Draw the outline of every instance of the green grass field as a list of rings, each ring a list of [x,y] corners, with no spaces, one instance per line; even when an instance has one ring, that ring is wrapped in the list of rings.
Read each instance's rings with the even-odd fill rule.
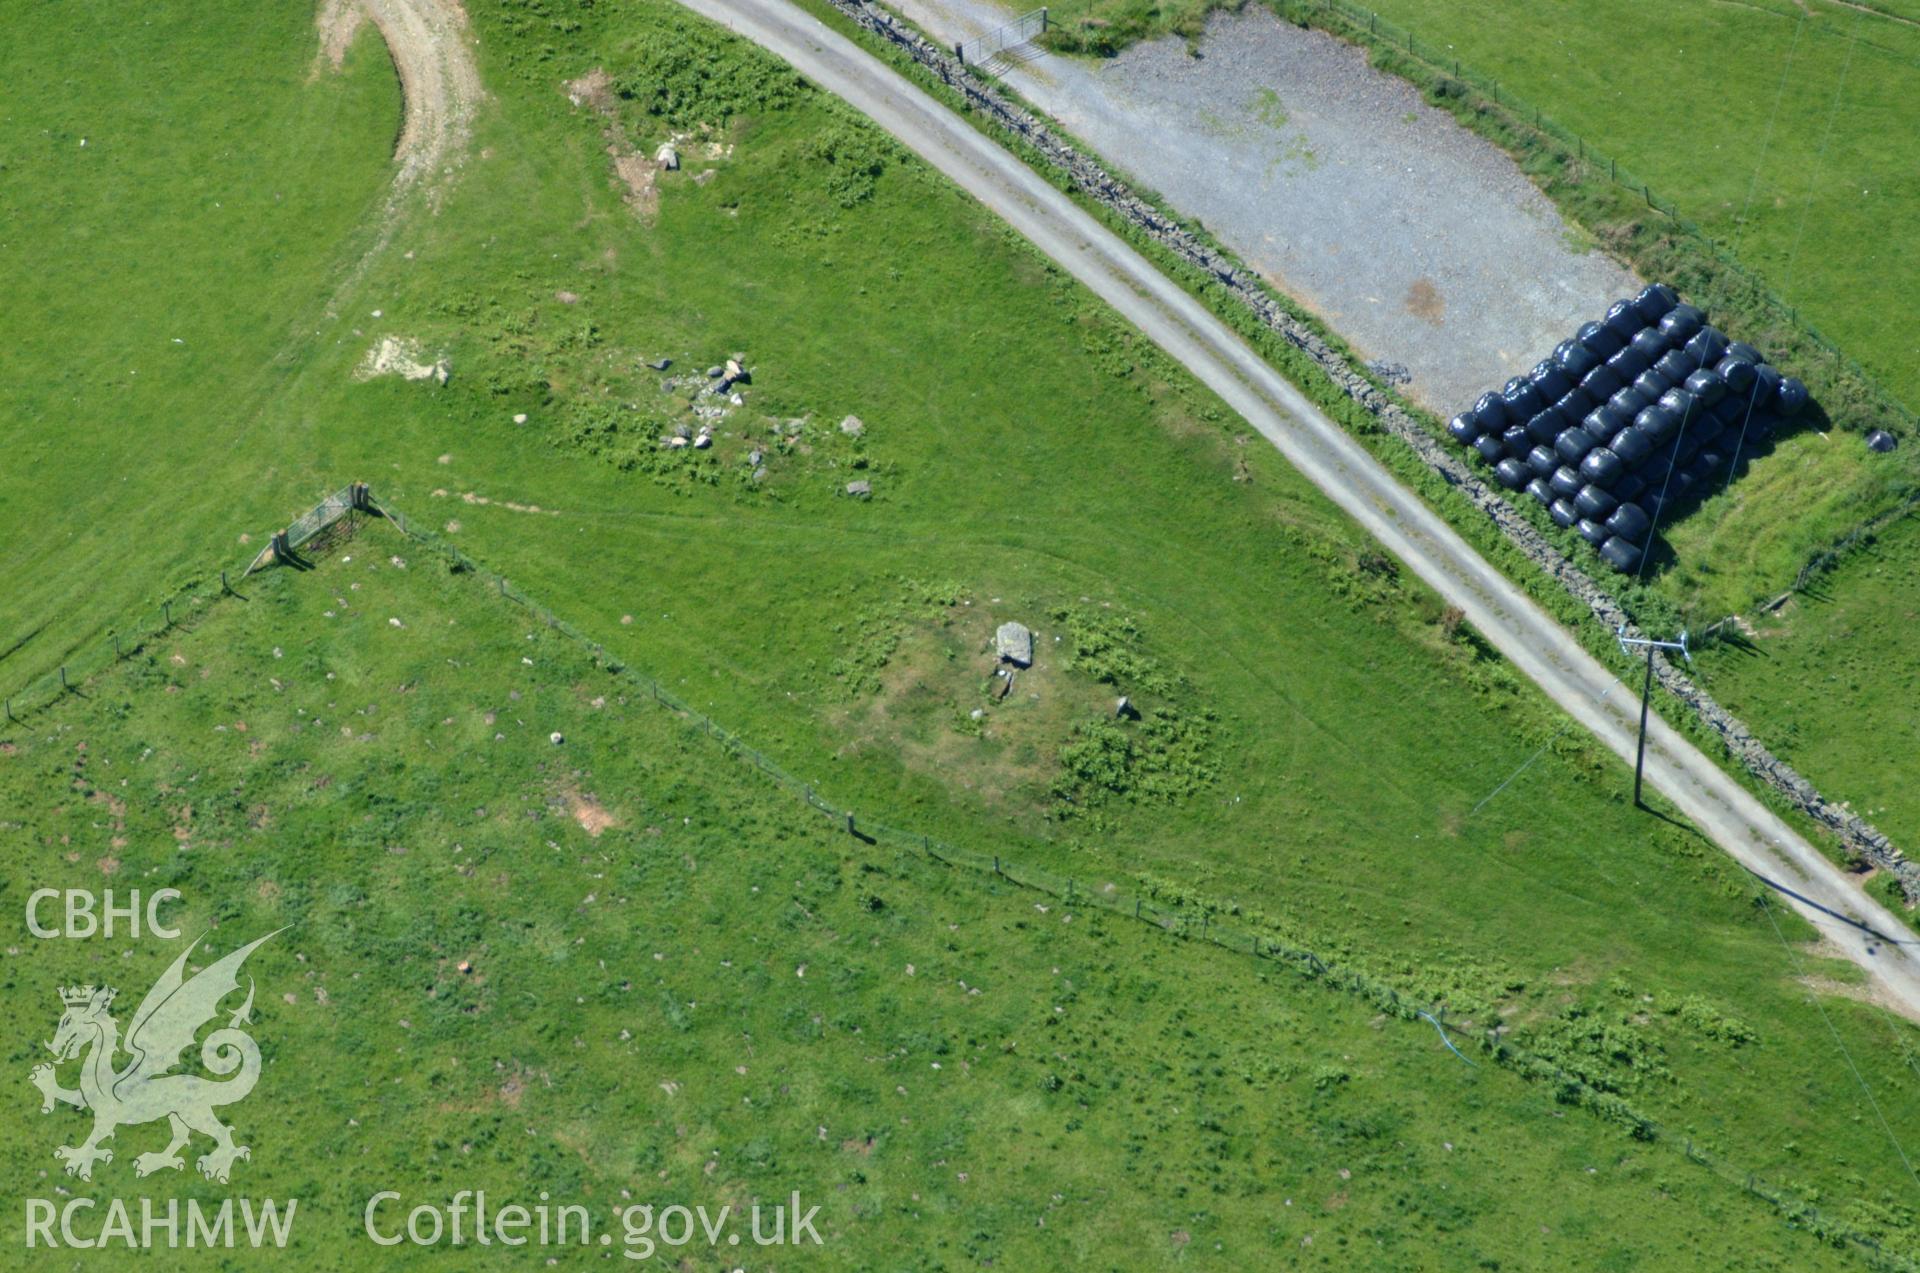
[[[439,1267],[448,1252],[374,1248],[359,1230],[366,1198],[392,1188],[410,1205],[468,1188],[531,1204],[537,1190],[589,1207],[599,1225],[630,1204],[747,1207],[797,1191],[820,1208],[821,1248],[774,1254],[776,1267],[1003,1267],[1293,1263],[1313,1267],[1847,1268],[1848,1259],[1669,1147],[1644,1145],[1487,1060],[1463,1065],[1431,1032],[1282,969],[915,857],[867,851],[489,588],[377,523],[308,572],[265,576],[10,737],[0,761],[0,810],[16,843],[2,887],[180,888],[179,928],[215,953],[285,926],[250,962],[265,1066],[256,1093],[228,1113],[252,1154],[226,1191],[188,1173],[132,1185],[131,1159],[164,1139],[158,1127],[126,1127],[90,1186],[47,1175],[49,1149],[83,1134],[84,1115],[8,1102],[3,1161],[15,1195],[48,1196],[60,1182],[101,1201],[136,1191],[215,1204],[227,1194],[300,1200],[285,1265],[304,1268]],[[61,983],[115,984],[129,1008],[180,944],[36,941],[12,953],[7,974],[11,1020],[50,1033]],[[461,1267],[516,1267],[546,1255],[583,1263],[593,1252],[467,1249]],[[70,1267],[72,1254],[40,1250],[10,1268]],[[161,1267],[197,1267],[194,1254],[160,1252]]]
[[[204,83],[260,74],[247,109],[314,121],[308,143],[360,147],[317,169],[291,126],[247,170],[271,198],[275,170],[316,182],[297,233],[262,214],[189,273],[161,244],[209,158],[175,150],[173,173],[40,227],[7,278],[89,269],[179,303],[92,312],[69,361],[49,325],[13,312],[44,402],[13,424],[46,458],[5,478],[4,672],[22,682],[102,644],[128,613],[248,552],[313,498],[355,477],[848,806],[980,850],[1237,916],[1507,1035],[1661,1125],[1651,1148],[1567,1099],[1537,1153],[1477,1179],[1474,1233],[1398,1263],[1552,1262],[1555,1231],[1619,1240],[1618,1264],[1660,1266],[1704,1215],[1726,1230],[1699,1257],[1800,1268],[1828,1254],[1726,1182],[1694,1186],[1676,1142],[1818,1199],[1824,1215],[1913,1246],[1899,1156],[1834,1046],[1841,1039],[1903,1142],[1914,1140],[1912,1031],[1854,998],[1798,920],[1777,934],[1755,887],[1694,833],[1631,811],[1617,767],[1585,746],[1505,666],[1202,391],[958,194],[841,108],[660,3],[557,19],[521,8],[473,13],[490,104],[438,215],[417,214],[325,316],[376,210],[398,100],[368,31],[341,76],[310,80],[311,30],[277,18],[191,59]],[[608,1192],[665,1169],[683,1185],[716,1149],[742,1189],[778,1185],[781,1164],[874,1134],[892,1084],[851,1080],[913,1031],[848,1044],[841,1036],[893,1012],[892,915],[956,984],[969,953],[1013,983],[990,1029],[899,1001],[963,1065],[1006,1074],[973,1133],[951,1112],[904,1136],[911,1167],[847,1185],[875,1263],[915,1237],[916,1210],[946,1226],[924,1264],[1202,1255],[1209,1227],[1291,1250],[1308,1231],[1270,1205],[1290,1179],[1270,1136],[1311,1144],[1325,1091],[1354,1092],[1319,1051],[1289,1051],[1253,1132],[1195,1101],[1142,1089],[1255,1069],[1276,1028],[1252,1004],[1261,969],[1102,919],[1105,1018],[1161,1033],[1116,1069],[1097,1138],[1031,1132],[1045,1077],[998,1058],[1017,1017],[1044,1033],[1062,931],[1026,896],[994,897],[916,864],[864,860],[756,792],[752,778],[591,688],[580,665],[540,672],[550,638],[500,627],[495,603],[407,548],[373,539],[313,572],[258,578],[213,617],[8,735],[8,823],[49,860],[16,882],[184,874],[220,922],[300,916],[343,982],[364,971],[362,1028],[309,1025],[364,1086],[324,1074],[330,1121],[287,1125],[342,1159],[362,1151],[341,1128],[368,1089],[398,1088],[384,1162],[443,1179],[477,1112],[501,1120],[479,1152]],[[1316,989],[1303,1026],[1376,1063],[1382,1108],[1438,1130],[1461,1071],[1435,1040]],[[715,971],[619,975],[653,991],[639,1025],[610,986],[621,961],[751,940],[769,981],[803,962],[848,969],[832,1008]],[[539,1150],[487,1096],[519,1071],[530,1103],[576,1036],[617,1064],[616,1019],[649,1059],[626,1090],[579,1078],[549,1105]],[[1449,1217],[1403,1222],[1451,1179],[1423,1157],[1312,1252],[1457,1229]],[[123,768],[148,747],[175,757],[121,816],[67,798],[76,730]],[[160,331],[231,352],[240,373],[93,379],[104,357]],[[984,640],[1007,617],[1033,624],[1042,656],[1005,703],[988,697]],[[471,947],[502,963],[481,1079],[464,1010],[481,994],[440,965]],[[659,442],[724,400],[691,396],[736,351],[753,374],[705,449]],[[1128,1209],[1067,1221],[1016,1210],[1113,1180],[1131,1161],[1142,1180]],[[670,130],[689,135],[640,213],[627,205],[605,147],[649,155]],[[352,375],[384,336],[449,359],[448,385]],[[1646,1172],[1592,1206],[1559,1157],[1595,1143]],[[570,780],[623,820],[602,866],[564,817]],[[963,1152],[1006,1159],[987,1208],[931,1181]],[[794,1078],[734,1092],[714,1062],[764,1040]],[[64,13],[39,21],[31,48],[69,78],[106,74],[71,46]],[[151,105],[102,93],[85,110],[88,138],[130,136]],[[703,1113],[618,1115],[666,1081],[702,1086]],[[1556,1093],[1529,1082],[1498,1098],[1514,1136]],[[797,902],[741,927],[742,880]],[[158,75],[173,55],[157,38],[127,46],[127,74]],[[614,891],[664,898],[640,927],[596,902]],[[1377,1121],[1337,1133],[1407,1153],[1417,1140]],[[599,66],[610,76],[605,110],[562,89]],[[26,195],[77,179],[49,161],[20,171]],[[738,1014],[676,1025],[682,995]],[[977,948],[939,932],[946,922],[998,927]],[[846,1056],[813,1061],[816,1010]],[[1125,1129],[1167,1136],[1096,1162]],[[1116,693],[1139,701],[1138,728],[1110,720]],[[406,1016],[413,1053],[370,1024]],[[560,1027],[533,1010],[580,997]],[[752,1131],[746,1097],[782,1111]],[[1644,1213],[1687,1198],[1671,1228]],[[315,1254],[342,1263],[340,1224]],[[610,952],[590,970],[576,937]]]
[[[1774,721],[1772,744],[1793,764],[1832,782],[1830,797],[1847,801],[1901,846],[1920,846],[1920,796],[1908,783],[1920,728],[1913,711],[1916,681],[1912,643],[1913,624],[1920,615],[1920,526],[1910,517],[1887,530],[1776,613],[1754,617],[1752,635],[1714,649],[1702,663],[1712,688],[1732,709]]]

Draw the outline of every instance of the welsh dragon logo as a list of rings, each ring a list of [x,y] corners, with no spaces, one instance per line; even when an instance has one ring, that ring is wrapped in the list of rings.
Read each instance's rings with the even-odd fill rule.
[[[90,1181],[95,1162],[112,1162],[113,1152],[101,1146],[120,1126],[167,1120],[172,1137],[164,1150],[137,1155],[135,1173],[142,1177],[164,1169],[183,1170],[182,1150],[196,1132],[212,1139],[215,1147],[196,1161],[202,1175],[225,1184],[236,1160],[250,1157],[249,1147],[235,1144],[231,1129],[216,1118],[214,1109],[239,1102],[253,1090],[262,1069],[258,1046],[240,1027],[249,1023],[254,991],[250,977],[245,1001],[201,1043],[200,1061],[212,1075],[233,1077],[220,1082],[174,1071],[203,1026],[217,1016],[220,1001],[238,989],[240,967],[251,953],[283,928],[229,953],[189,979],[183,973],[199,939],[189,945],[146,994],[130,1023],[123,1045],[111,1009],[117,990],[92,985],[60,989],[64,1010],[53,1040],[46,1044],[56,1061],[35,1066],[29,1077],[43,1095],[42,1113],[51,1113],[59,1102],[94,1113],[93,1130],[81,1145],[56,1148],[67,1174]],[[77,1088],[60,1087],[55,1067],[83,1055]],[[115,1055],[124,1050],[130,1059],[124,1068],[116,1068]]]

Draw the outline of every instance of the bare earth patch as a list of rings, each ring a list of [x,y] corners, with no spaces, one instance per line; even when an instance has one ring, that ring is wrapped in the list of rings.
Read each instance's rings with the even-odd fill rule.
[[[606,830],[621,826],[619,819],[604,807],[595,795],[570,789],[564,795],[569,815],[592,837],[597,838]]]
[[[353,374],[356,380],[366,380],[385,375],[397,375],[409,381],[436,379],[444,384],[449,376],[444,361],[424,362],[418,343],[408,339],[389,336],[383,338],[367,352]]]

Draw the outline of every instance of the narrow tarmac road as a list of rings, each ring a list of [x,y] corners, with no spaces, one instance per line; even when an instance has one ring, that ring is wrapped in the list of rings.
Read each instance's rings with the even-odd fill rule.
[[[1336,503],[1453,605],[1519,669],[1614,752],[1632,764],[1637,730],[1637,685],[1624,685],[1554,621],[1206,308],[1018,159],[874,57],[785,0],[681,0],[687,7],[765,48],[865,114],[985,205],[1110,305],[1218,394]],[[1920,949],[1898,920],[1855,887],[1845,874],[1657,716],[1650,723],[1646,778],[1731,856],[1769,883],[1875,980],[1881,1002],[1920,1022]]]

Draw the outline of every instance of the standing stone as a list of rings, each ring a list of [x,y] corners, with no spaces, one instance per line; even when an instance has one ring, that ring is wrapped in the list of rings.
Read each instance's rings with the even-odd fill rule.
[[[1033,636],[1031,630],[1019,622],[1009,621],[999,626],[995,638],[996,653],[1000,659],[1021,668],[1031,667],[1033,659]]]

